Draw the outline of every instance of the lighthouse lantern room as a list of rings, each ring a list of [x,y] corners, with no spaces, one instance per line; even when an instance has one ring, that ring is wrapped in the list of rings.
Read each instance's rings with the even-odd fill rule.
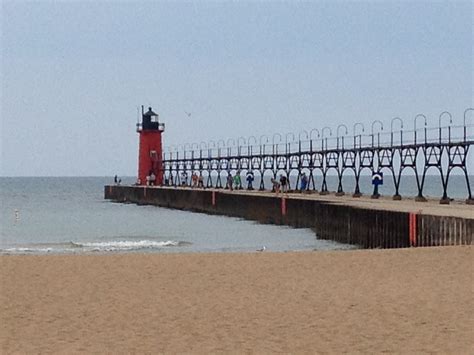
[[[164,123],[159,122],[159,115],[154,112],[150,106],[145,113],[142,105],[142,121],[137,123],[137,131],[139,134],[139,150],[138,173],[138,178],[139,184],[145,185],[147,182],[152,184],[161,185],[163,180],[162,153],[162,134],[164,131],[165,127]],[[151,179],[154,175],[155,180]]]

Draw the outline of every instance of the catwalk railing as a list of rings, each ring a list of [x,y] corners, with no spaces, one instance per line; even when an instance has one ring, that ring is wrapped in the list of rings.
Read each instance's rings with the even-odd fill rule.
[[[426,115],[418,114],[412,122],[412,129],[407,129],[403,120],[398,117],[391,119],[388,132],[380,120],[372,122],[369,134],[362,123],[354,123],[351,136],[346,124],[340,124],[335,131],[335,136],[330,126],[322,129],[302,130],[299,134],[289,133],[284,135],[277,133],[270,137],[266,136],[231,139],[173,146],[166,149],[163,155],[163,171],[165,184],[174,185],[190,184],[190,177],[193,173],[203,177],[204,187],[225,188],[228,174],[241,174],[243,181],[248,173],[260,178],[259,189],[267,189],[265,176],[275,178],[279,175],[287,175],[290,184],[289,189],[301,190],[300,181],[304,173],[308,180],[306,190],[318,191],[322,194],[328,194],[327,179],[328,173],[335,172],[338,180],[337,195],[344,195],[343,177],[352,176],[355,181],[354,197],[361,196],[360,179],[365,170],[373,174],[384,173],[393,181],[395,191],[393,199],[401,199],[399,191],[401,181],[407,176],[415,176],[418,201],[423,201],[426,176],[429,171],[439,175],[442,192],[441,203],[450,203],[447,191],[452,170],[459,169],[465,178],[467,189],[467,203],[473,203],[468,167],[472,168],[474,161],[469,155],[470,148],[474,141],[473,108],[469,108],[464,111],[462,124],[454,125],[452,116],[448,111],[439,114],[437,127],[428,127]],[[321,185],[316,187],[315,176],[319,172],[322,176]],[[374,187],[373,197],[378,197],[378,189]]]

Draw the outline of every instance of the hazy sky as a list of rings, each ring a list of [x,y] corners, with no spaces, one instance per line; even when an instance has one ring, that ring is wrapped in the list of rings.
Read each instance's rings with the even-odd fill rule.
[[[166,124],[165,145],[233,137],[305,130],[342,123],[367,122],[378,119],[388,123],[392,117],[401,116],[412,128],[412,119],[417,113],[424,112],[432,125],[437,125],[438,114],[447,109],[454,114],[455,123],[461,123],[463,109],[473,105],[473,37],[474,7],[471,1],[432,2],[384,1],[245,2],[47,1],[27,2],[2,0],[1,5],[1,151],[0,174],[4,176],[29,175],[136,175],[138,138],[135,128],[138,104],[151,105]]]

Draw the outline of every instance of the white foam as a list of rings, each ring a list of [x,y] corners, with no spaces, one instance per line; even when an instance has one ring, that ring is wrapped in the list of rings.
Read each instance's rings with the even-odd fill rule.
[[[16,248],[12,248],[0,249],[0,253],[14,254],[19,253],[19,254],[26,253],[48,253],[53,251],[53,248],[32,248],[22,247],[18,247]]]
[[[88,249],[95,251],[114,251],[148,249],[153,249],[158,248],[179,246],[180,242],[170,240],[166,241],[160,241],[141,240],[137,241],[117,241],[101,242],[79,243],[72,243],[76,247],[80,247]]]
[[[56,244],[52,247],[36,246],[22,246],[0,249],[0,254],[24,254],[31,253],[35,254],[52,253],[66,253],[89,252],[103,252],[126,251],[149,249],[160,249],[168,247],[177,247],[186,245],[191,243],[170,240],[166,241],[153,241],[149,240],[127,241],[119,241],[115,240],[115,241],[82,243],[74,242],[63,244]]]

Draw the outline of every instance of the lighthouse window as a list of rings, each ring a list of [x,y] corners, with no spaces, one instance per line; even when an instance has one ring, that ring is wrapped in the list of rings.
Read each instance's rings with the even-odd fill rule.
[[[151,150],[150,152],[150,156],[152,159],[156,159],[157,155],[157,152],[155,150]]]

